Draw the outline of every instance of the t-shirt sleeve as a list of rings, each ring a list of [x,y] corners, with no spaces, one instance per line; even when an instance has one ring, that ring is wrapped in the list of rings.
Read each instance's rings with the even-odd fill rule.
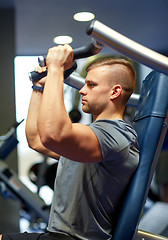
[[[98,139],[103,158],[103,161],[120,161],[121,158],[122,160],[123,161],[128,156],[129,148],[129,143],[127,138],[124,134],[123,136],[123,131],[121,127],[117,124],[110,122],[112,121],[108,122],[101,121],[99,122],[94,122],[94,123],[90,125],[91,129],[93,130],[96,135]]]

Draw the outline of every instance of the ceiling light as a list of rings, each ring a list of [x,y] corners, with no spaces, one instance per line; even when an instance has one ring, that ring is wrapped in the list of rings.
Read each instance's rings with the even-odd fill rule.
[[[73,18],[77,21],[90,21],[95,18],[95,15],[93,13],[89,12],[80,12],[75,14],[74,14]]]
[[[72,37],[68,36],[58,36],[54,38],[54,43],[59,44],[68,44],[72,42],[73,41]]]

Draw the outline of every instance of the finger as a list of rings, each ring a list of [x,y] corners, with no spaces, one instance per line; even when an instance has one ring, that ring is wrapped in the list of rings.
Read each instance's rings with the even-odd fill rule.
[[[39,73],[42,73],[42,68],[40,66],[36,66],[38,67],[35,67],[35,71]]]
[[[39,73],[45,72],[46,70],[46,65],[45,67],[37,66],[36,68],[35,66],[35,71]]]
[[[73,53],[73,51],[72,47],[68,44],[63,45],[66,47],[69,52]]]
[[[42,69],[42,72],[45,72],[47,70],[47,66],[43,66],[45,67],[42,67],[41,71]]]

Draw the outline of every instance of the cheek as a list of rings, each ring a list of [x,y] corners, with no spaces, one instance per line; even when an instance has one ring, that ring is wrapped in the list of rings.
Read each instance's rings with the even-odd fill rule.
[[[109,101],[111,94],[109,90],[110,89],[104,88],[100,89],[96,94],[97,100],[101,99],[102,102],[106,102]]]
[[[101,106],[103,107],[104,106],[109,102],[110,98],[110,93],[111,95],[109,88],[108,86],[108,88],[104,86],[101,87],[92,89],[90,92],[88,90],[88,104],[91,108],[93,106],[95,108],[99,108]]]
[[[92,94],[96,96],[98,95],[101,96],[107,96],[111,93],[110,92],[109,88],[108,88],[104,86],[99,86],[99,88],[95,89],[94,88]]]
[[[91,100],[93,101],[90,101],[90,107],[95,109],[97,111],[102,111],[105,107],[106,109],[106,107],[108,103],[109,102],[107,97],[101,94],[97,95],[94,99]]]
[[[99,85],[99,88],[97,90],[99,93],[103,95],[106,94],[106,95],[110,93],[111,89],[110,87],[104,84],[104,86],[102,83],[100,87]]]

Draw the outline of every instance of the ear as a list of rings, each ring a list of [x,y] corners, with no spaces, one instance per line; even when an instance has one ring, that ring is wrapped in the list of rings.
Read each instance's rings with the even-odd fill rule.
[[[119,84],[113,86],[111,91],[111,95],[110,99],[113,100],[117,98],[121,95],[122,91],[122,86]]]

